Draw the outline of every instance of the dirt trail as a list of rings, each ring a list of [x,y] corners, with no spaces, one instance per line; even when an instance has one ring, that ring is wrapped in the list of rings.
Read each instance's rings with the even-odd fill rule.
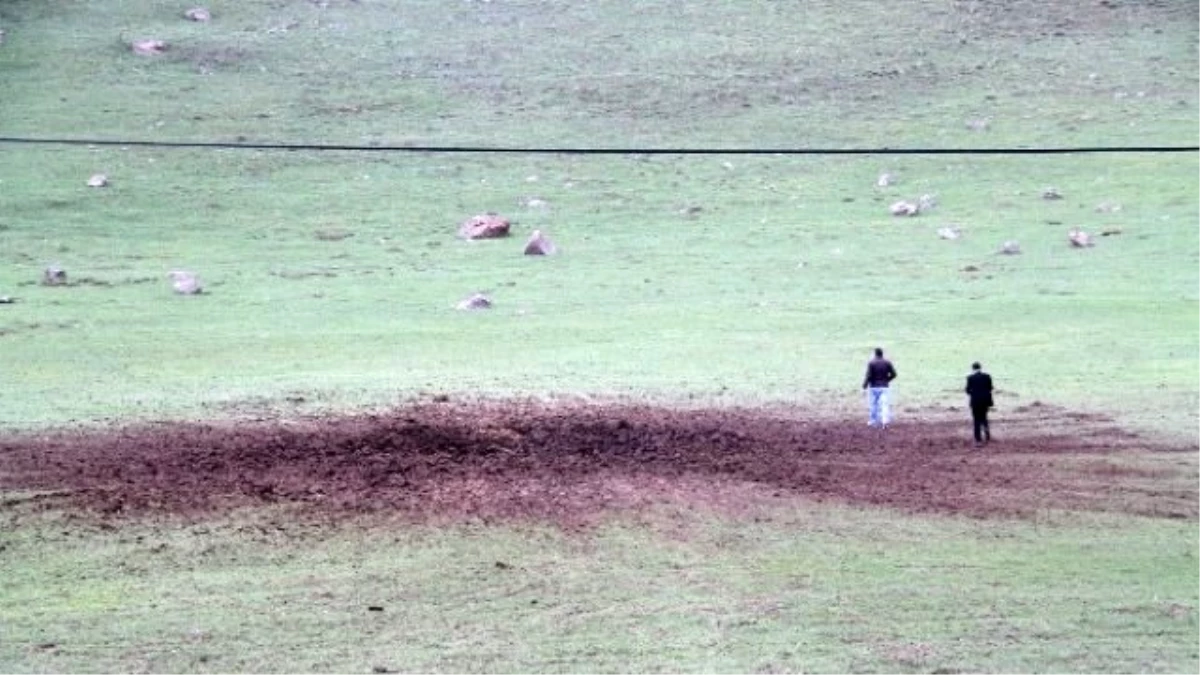
[[[283,503],[330,516],[384,511],[414,518],[510,518],[578,522],[599,513],[680,497],[730,505],[746,495],[792,496],[885,506],[912,511],[962,513],[979,517],[1026,517],[1048,508],[1126,512],[1160,517],[1197,518],[1196,463],[1185,461],[1197,448],[1155,446],[1100,419],[1034,407],[1019,409],[995,425],[999,440],[981,452],[971,447],[968,424],[931,413],[928,421],[901,422],[882,436],[860,423],[826,421],[745,409],[678,410],[636,405],[545,405],[524,401],[416,404],[386,413],[294,422],[153,425],[105,431],[79,431],[0,439],[0,490],[12,493],[45,491],[36,508],[72,508],[106,518],[175,513],[198,518],[233,507]],[[1044,432],[1049,419],[1069,421],[1072,434]],[[13,498],[5,508],[29,505]]]

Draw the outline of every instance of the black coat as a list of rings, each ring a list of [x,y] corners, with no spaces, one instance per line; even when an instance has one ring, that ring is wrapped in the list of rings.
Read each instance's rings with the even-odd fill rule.
[[[976,371],[967,377],[965,391],[970,399],[970,403],[972,407],[985,407],[990,408],[994,406],[993,395],[992,397],[993,385],[990,375],[982,371]]]

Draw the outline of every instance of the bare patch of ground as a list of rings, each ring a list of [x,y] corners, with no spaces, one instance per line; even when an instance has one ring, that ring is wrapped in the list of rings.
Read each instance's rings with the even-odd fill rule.
[[[418,521],[470,518],[585,523],[602,513],[629,510],[664,502],[705,504],[733,512],[759,498],[792,497],[983,517],[1030,517],[1046,510],[1114,511],[1150,517],[1197,518],[1195,463],[1154,460],[1187,457],[1196,447],[1170,447],[1144,440],[1101,417],[1034,404],[1010,413],[996,428],[997,441],[979,451],[970,445],[967,422],[931,412],[926,420],[899,424],[882,434],[861,424],[751,409],[684,410],[638,405],[543,404],[531,401],[460,402],[441,398],[375,414],[287,422],[158,424],[107,430],[58,431],[0,439],[0,491],[44,496],[2,508],[72,509],[107,518],[161,514],[200,517],[233,508],[275,505],[325,517],[385,512]]]

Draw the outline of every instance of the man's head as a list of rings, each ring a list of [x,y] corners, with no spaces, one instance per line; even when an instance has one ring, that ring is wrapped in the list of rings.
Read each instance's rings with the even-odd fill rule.
[[[882,348],[876,348],[874,349],[874,353],[876,358],[882,358],[883,356],[883,352]]]
[[[971,367],[973,371],[980,371],[981,369],[981,365],[979,362],[976,362],[972,363]]]

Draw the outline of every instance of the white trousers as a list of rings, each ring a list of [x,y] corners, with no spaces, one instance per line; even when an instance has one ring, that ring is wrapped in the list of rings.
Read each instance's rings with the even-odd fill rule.
[[[867,397],[869,416],[869,425],[873,427],[878,426],[886,426],[890,421],[889,396],[889,389],[886,387],[870,387],[867,391]]]

